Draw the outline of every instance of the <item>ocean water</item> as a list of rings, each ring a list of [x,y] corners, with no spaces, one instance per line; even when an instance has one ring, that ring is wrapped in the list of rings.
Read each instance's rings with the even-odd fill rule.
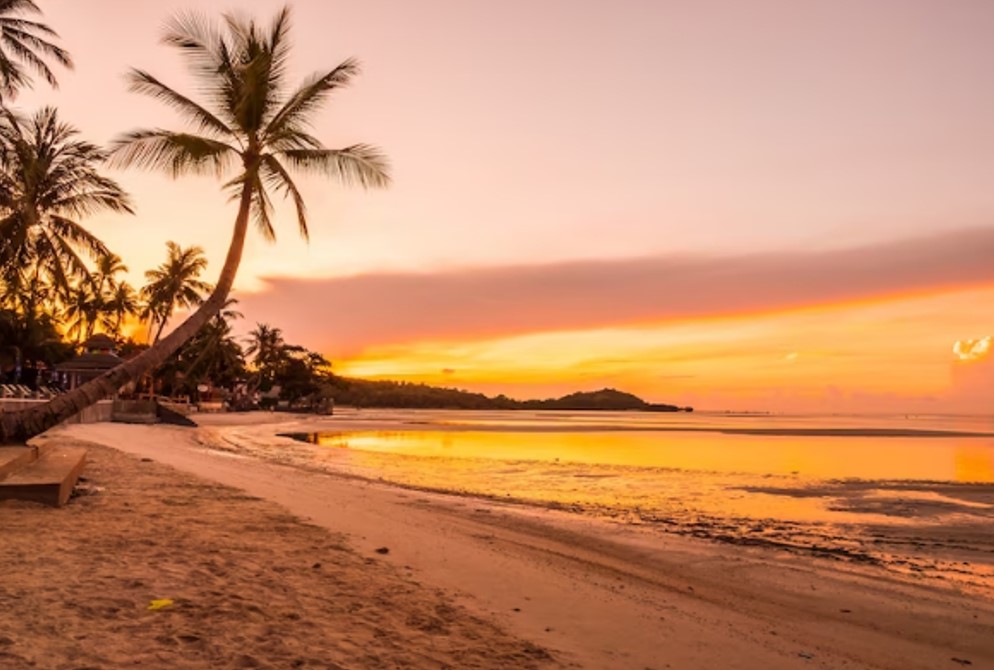
[[[994,416],[882,415],[851,416],[618,413],[612,412],[492,412],[364,410],[337,415],[334,429],[281,440],[278,448],[297,462],[408,487],[558,509],[727,542],[768,545],[848,560],[878,563],[900,570],[994,587]]]

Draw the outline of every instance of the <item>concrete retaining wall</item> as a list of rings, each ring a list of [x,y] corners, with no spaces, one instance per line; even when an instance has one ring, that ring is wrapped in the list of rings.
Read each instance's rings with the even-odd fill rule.
[[[158,422],[158,415],[156,403],[151,400],[115,400],[113,403],[112,420],[116,422],[126,423],[149,424],[153,424]]]
[[[89,423],[106,422],[111,420],[113,402],[109,400],[102,400],[68,419],[63,423]],[[46,400],[2,398],[0,402],[0,411],[7,412],[16,411],[47,402]]]

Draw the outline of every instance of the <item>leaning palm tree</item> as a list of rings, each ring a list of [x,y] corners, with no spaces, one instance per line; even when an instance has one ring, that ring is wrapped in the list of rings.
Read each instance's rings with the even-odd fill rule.
[[[71,70],[73,66],[70,54],[51,42],[50,38],[58,38],[57,33],[44,24],[24,18],[25,15],[36,15],[42,12],[33,0],[0,0],[0,104],[15,97],[21,88],[30,88],[33,80],[32,73],[42,76],[52,87],[57,87],[57,79],[45,60],[52,60]]]
[[[145,276],[148,283],[140,290],[146,306],[143,315],[148,320],[150,333],[155,328],[154,342],[158,341],[167,323],[172,316],[176,308],[187,309],[200,305],[212,287],[198,278],[206,268],[207,261],[202,248],[194,245],[185,249],[170,240],[167,244],[167,261],[156,268],[146,271]]]
[[[119,165],[163,169],[174,176],[190,173],[209,173],[225,178],[224,187],[238,203],[230,245],[216,286],[210,297],[176,329],[142,354],[47,404],[20,413],[0,415],[0,442],[29,438],[154,369],[221,310],[230,291],[240,263],[249,223],[252,219],[266,239],[273,239],[271,191],[275,191],[294,201],[300,234],[307,238],[307,220],[304,200],[291,176],[290,169],[315,172],[363,187],[385,187],[389,182],[387,162],[378,150],[362,143],[335,150],[325,148],[309,131],[313,114],[337,90],[346,86],[359,70],[357,62],[350,59],[324,73],[315,74],[292,92],[287,91],[286,72],[289,44],[290,11],[284,7],[265,30],[254,21],[228,15],[221,26],[195,16],[178,17],[168,25],[163,42],[178,49],[186,58],[208,101],[203,105],[164,84],[148,72],[133,70],[129,76],[132,90],[158,99],[178,110],[194,126],[189,132],[154,129],[132,131],[117,141],[114,154]]]
[[[0,117],[0,163],[5,169],[0,172],[0,269],[5,275],[27,271],[35,273],[67,295],[74,280],[91,275],[84,258],[96,259],[110,253],[105,245],[78,222],[81,217],[104,211],[133,213],[128,195],[115,181],[101,175],[97,169],[107,160],[107,154],[97,146],[78,139],[78,130],[60,120],[54,107],[40,109],[30,120],[5,111]]]

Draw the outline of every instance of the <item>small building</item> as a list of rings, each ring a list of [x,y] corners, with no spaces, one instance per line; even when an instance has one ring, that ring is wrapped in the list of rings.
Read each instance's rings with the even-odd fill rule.
[[[83,345],[84,353],[56,366],[56,370],[66,378],[66,389],[71,390],[99,376],[123,362],[116,352],[116,344],[111,338],[103,334],[97,334],[88,339]]]

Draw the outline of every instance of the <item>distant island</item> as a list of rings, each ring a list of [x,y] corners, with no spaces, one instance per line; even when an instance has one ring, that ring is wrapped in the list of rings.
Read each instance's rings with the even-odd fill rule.
[[[608,388],[590,392],[575,392],[562,397],[540,400],[516,400],[501,394],[493,397],[458,389],[431,386],[425,384],[389,381],[374,381],[336,376],[327,383],[325,391],[336,404],[359,407],[398,408],[497,410],[571,410],[606,411],[692,412],[693,408],[666,404],[650,403],[632,394]]]

